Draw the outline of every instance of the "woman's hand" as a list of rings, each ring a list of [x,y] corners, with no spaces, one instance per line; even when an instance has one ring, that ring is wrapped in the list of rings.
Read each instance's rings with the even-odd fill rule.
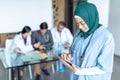
[[[16,52],[20,51],[20,48],[16,48],[15,47],[14,52]]]
[[[72,54],[66,53],[65,53],[61,55],[61,58],[65,60],[70,61],[73,59],[71,55]]]
[[[64,65],[68,66],[71,70],[71,71],[75,73],[77,69],[74,64],[71,64],[63,59],[64,58],[60,58],[60,60]]]

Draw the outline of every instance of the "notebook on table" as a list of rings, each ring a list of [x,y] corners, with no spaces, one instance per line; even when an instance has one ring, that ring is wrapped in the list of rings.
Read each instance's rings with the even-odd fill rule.
[[[35,51],[35,52],[36,53],[32,52],[28,55],[23,56],[22,58],[23,62],[27,62],[40,60],[47,58],[47,54],[45,53],[40,53],[39,51],[39,53]]]
[[[27,56],[23,56],[22,58],[23,62],[27,62],[39,60],[43,59],[42,56],[38,55],[31,55],[33,56],[29,55]]]

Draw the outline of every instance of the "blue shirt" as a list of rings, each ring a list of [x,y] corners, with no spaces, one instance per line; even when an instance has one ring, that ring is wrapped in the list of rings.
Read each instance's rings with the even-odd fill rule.
[[[87,38],[85,40],[84,38],[80,36],[80,30],[77,30],[74,36],[74,39],[70,49],[70,52],[73,56],[73,63],[77,65],[82,69],[83,68],[90,68],[97,67],[101,70],[105,72],[105,74],[101,74],[97,75],[98,74],[92,75],[82,75],[76,76],[76,75],[72,73],[71,76],[71,80],[73,79],[78,80],[97,80],[95,79],[100,80],[110,80],[113,67],[113,63],[114,51],[114,40],[112,34],[104,27],[102,26],[100,27],[94,32],[93,37],[92,34]],[[80,56],[84,54],[83,53],[90,39],[91,38],[90,44],[88,46],[85,52],[83,61],[80,60]],[[92,36],[92,38],[90,37]]]

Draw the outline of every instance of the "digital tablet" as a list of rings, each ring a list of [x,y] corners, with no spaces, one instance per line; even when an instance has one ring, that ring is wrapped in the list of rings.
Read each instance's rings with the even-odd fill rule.
[[[73,64],[77,69],[81,69],[81,68],[70,61],[66,60],[63,60],[65,61],[70,65],[72,66]]]

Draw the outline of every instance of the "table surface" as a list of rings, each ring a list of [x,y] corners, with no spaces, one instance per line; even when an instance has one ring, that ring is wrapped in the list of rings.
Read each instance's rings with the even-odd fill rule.
[[[44,63],[52,61],[56,61],[59,60],[56,54],[53,54],[52,50],[46,51],[46,54],[49,56],[46,58],[36,60],[32,60],[28,61],[27,62],[23,61],[23,57],[27,57],[29,56],[24,54],[18,53],[14,53],[9,51],[1,50],[0,51],[0,58],[4,66],[4,68],[10,68],[17,67],[21,67],[29,65],[31,65],[39,63]],[[43,54],[43,53],[41,50],[40,53],[36,52],[37,51],[32,51],[31,55],[32,53],[32,55],[37,54]],[[28,52],[27,54],[29,54]]]

